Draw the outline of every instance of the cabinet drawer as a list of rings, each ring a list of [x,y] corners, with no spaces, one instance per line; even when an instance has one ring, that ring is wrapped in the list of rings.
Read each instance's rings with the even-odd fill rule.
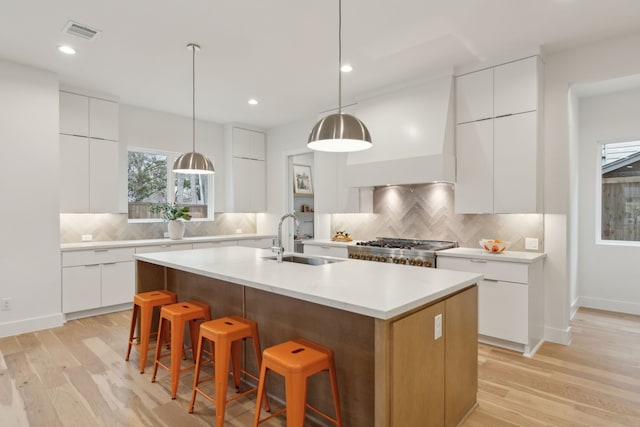
[[[266,249],[271,248],[274,244],[273,239],[269,238],[263,238],[259,239],[254,239],[238,240],[238,246],[255,248]]]
[[[139,247],[134,250],[138,254],[160,252],[174,251],[185,250],[189,250],[193,248],[192,244],[164,244],[160,245],[155,245]]]
[[[438,256],[437,260],[437,267],[443,269],[448,269],[467,272],[476,273],[484,275],[485,279],[528,284],[528,264],[490,260],[475,258],[459,258]]]
[[[346,248],[331,246],[324,246],[312,245],[304,244],[304,253],[307,254],[312,255],[329,256],[343,258],[348,258],[348,249]]]
[[[132,261],[135,252],[134,248],[119,248],[115,249],[102,249],[62,252],[62,267],[85,265],[109,263],[128,261]]]
[[[193,243],[193,249],[200,249],[211,248],[222,247],[237,246],[238,242],[234,240],[228,240],[226,241],[221,241],[203,242]]]

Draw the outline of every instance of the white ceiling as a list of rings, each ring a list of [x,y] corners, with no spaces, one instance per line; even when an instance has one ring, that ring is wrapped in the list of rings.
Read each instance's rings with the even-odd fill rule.
[[[196,108],[198,118],[222,123],[235,122],[250,124],[266,129],[337,106],[337,0],[43,0],[0,0],[0,57],[57,72],[63,84],[119,96],[122,103],[191,116],[191,53],[186,48],[186,43],[195,42],[203,47],[196,57]],[[640,0],[343,0],[343,59],[354,66],[354,71],[343,78],[343,94],[345,104],[387,87],[442,74],[464,66],[539,48],[546,52],[554,52],[597,40],[640,31]],[[92,42],[63,34],[62,30],[69,20],[101,30],[101,34]],[[59,44],[72,44],[79,52],[74,56],[65,56],[55,49]],[[260,100],[256,108],[246,103],[251,96]]]

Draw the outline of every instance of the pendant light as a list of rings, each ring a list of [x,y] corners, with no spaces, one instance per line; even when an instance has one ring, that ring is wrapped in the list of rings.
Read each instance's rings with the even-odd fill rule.
[[[206,156],[195,151],[195,146],[196,134],[195,129],[196,125],[195,120],[195,52],[200,50],[200,46],[196,44],[190,43],[186,47],[192,51],[192,78],[192,111],[193,115],[192,122],[192,152],[185,153],[178,157],[174,163],[173,168],[173,173],[196,174],[211,174],[215,172],[213,164]]]
[[[338,39],[339,43],[338,58],[338,112],[327,116],[318,121],[313,128],[309,136],[307,146],[313,150],[319,151],[336,152],[349,152],[365,150],[372,146],[370,133],[365,125],[358,119],[352,115],[342,113],[342,74],[341,70],[342,64],[342,0],[339,0],[339,28]]]

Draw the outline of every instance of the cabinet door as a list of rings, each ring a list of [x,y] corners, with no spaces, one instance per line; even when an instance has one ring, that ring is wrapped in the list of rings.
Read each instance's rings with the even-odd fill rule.
[[[101,302],[100,269],[100,264],[83,266],[69,267],[62,268],[62,311],[65,313],[91,309],[100,307]]]
[[[455,128],[457,132],[456,139],[457,177],[455,187],[455,213],[493,213],[493,169],[494,165],[493,152],[493,120],[483,120],[485,121],[473,122],[459,125]]]
[[[325,246],[314,245],[308,244],[304,244],[304,254],[312,255],[327,256],[343,258],[348,258],[348,249],[345,247]]]
[[[135,293],[135,269],[133,260],[127,262],[123,262],[102,264],[101,285],[101,305],[102,307],[125,303],[129,303],[133,301],[133,297]]]
[[[478,287],[474,286],[445,300],[445,315],[444,326],[445,344],[445,426],[457,426],[475,405],[477,396],[477,369],[478,363],[477,350],[478,328]]]
[[[435,315],[441,314],[444,318],[445,310],[445,302],[440,302],[394,322],[392,325],[391,370],[393,374],[391,396],[391,426],[443,426],[444,415],[445,363],[445,341],[446,337],[434,338]],[[415,396],[419,396],[423,404],[418,406],[414,404]]]
[[[524,284],[509,282],[482,280],[479,284],[478,307],[479,320],[478,324],[479,334],[528,345],[528,285]]]
[[[89,136],[89,98],[85,96],[75,94],[66,92],[60,92],[59,97],[60,133],[68,135],[85,136]]]
[[[65,213],[89,213],[89,140],[85,137],[72,136],[60,134],[60,212]]]
[[[95,98],[89,98],[89,136],[93,138],[103,139],[115,141],[119,140],[119,110],[118,103]]]
[[[494,213],[534,213],[538,211],[538,202],[539,198],[537,156],[538,151],[537,142],[537,112],[531,112],[494,119]]]
[[[266,199],[265,195],[266,191],[265,182],[265,161],[233,157],[233,193],[234,205],[233,212],[238,213],[249,213],[264,212],[266,209]]]
[[[255,131],[239,128],[232,128],[233,137],[233,157],[238,157],[259,160],[265,160],[265,137],[263,133]]]
[[[90,211],[93,213],[114,213],[118,212],[118,184],[119,144],[113,141],[90,139],[89,160]]]
[[[538,88],[538,57],[529,58],[501,65],[494,68],[494,117],[500,117],[506,115],[533,111],[537,110]]]
[[[460,76],[456,78],[456,123],[463,123],[486,119],[493,117],[493,69],[487,69]]]

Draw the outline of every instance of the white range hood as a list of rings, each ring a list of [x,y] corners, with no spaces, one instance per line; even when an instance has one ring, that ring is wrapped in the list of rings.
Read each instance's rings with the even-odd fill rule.
[[[346,173],[346,182],[349,187],[361,187],[426,183],[440,181],[455,182],[455,170],[453,88],[453,77],[448,76],[433,80],[421,85],[368,99],[357,104],[355,114],[367,125],[372,137],[373,147],[367,150],[348,154]]]

